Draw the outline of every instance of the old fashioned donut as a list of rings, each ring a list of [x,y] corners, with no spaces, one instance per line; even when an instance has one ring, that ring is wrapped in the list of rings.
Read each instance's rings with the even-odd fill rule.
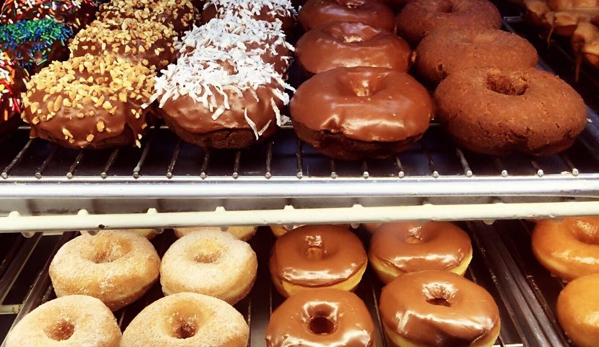
[[[584,102],[571,86],[551,74],[531,68],[514,68],[506,70],[492,68],[488,69],[470,69],[453,73],[440,83],[434,94],[438,109],[436,118],[458,145],[473,152],[496,155],[506,155],[515,151],[536,155],[551,155],[564,150],[573,144],[578,134],[582,132],[586,124],[586,110]]]
[[[537,222],[533,230],[531,244],[533,253],[539,262],[553,274],[567,281],[590,274],[599,273],[599,217],[582,217],[578,218],[565,218],[561,220],[544,220]]]
[[[374,336],[374,326],[372,318],[364,302],[353,293],[337,289],[322,288],[309,291],[303,291],[285,300],[271,315],[266,332],[266,347],[298,346],[336,346],[373,347],[375,343]]]
[[[367,257],[363,245],[356,235],[346,228],[330,225],[322,226],[304,226],[288,232],[277,239],[271,253],[270,264],[271,277],[276,288],[283,296],[288,297],[304,290],[311,290],[326,287],[352,291],[359,283],[366,269],[367,263]]]
[[[449,347],[459,346],[488,347],[492,346],[498,337],[500,330],[499,310],[492,296],[482,287],[452,272],[431,270],[409,273],[401,276],[383,288],[380,301],[380,312],[386,333],[395,346],[426,346]]]
[[[244,298],[252,288],[257,274],[257,257],[249,244],[236,238],[231,234],[218,231],[208,231],[188,234],[175,242],[167,251],[163,257],[160,271],[162,288],[165,295],[170,295],[182,292],[192,292],[212,296],[233,304]]]
[[[428,35],[421,41],[416,50],[416,60],[415,67],[419,75],[432,85],[436,85],[448,75],[456,71],[472,68],[489,68],[493,67],[509,69],[516,68],[535,67],[538,61],[538,56],[535,48],[525,39],[516,34],[494,29],[477,29],[471,30],[466,29],[462,30],[435,31]]]
[[[384,0],[308,0],[300,10],[298,16],[298,21],[301,25],[304,31],[308,31],[321,25],[332,22],[360,22],[389,31],[394,32],[395,28],[394,16],[393,11],[389,8]]]
[[[390,223],[382,224],[373,234],[370,245],[369,254],[369,260],[378,277],[385,283],[389,283],[399,276],[407,273],[425,270],[436,270],[453,272],[459,275],[464,274],[472,258],[472,247],[470,238],[462,229],[449,222],[429,222],[424,224],[415,222],[404,222],[402,223]]]
[[[101,231],[96,236],[82,235],[68,242],[57,252],[50,265],[49,272],[57,297],[77,294],[88,295],[98,298],[112,310],[115,311],[139,299],[155,282],[158,278],[159,273],[160,259],[152,244],[144,237],[135,233],[123,231]]]
[[[195,293],[179,293],[159,299],[145,308],[133,319],[124,332],[120,347],[159,347],[174,346],[178,347],[197,346],[226,347],[246,347],[249,337],[249,328],[242,315],[230,305],[223,301],[212,297]]]
[[[243,241],[247,241],[252,238],[255,234],[257,230],[257,226],[231,226],[226,229],[226,231],[234,236],[238,239]],[[197,232],[218,231],[222,231],[220,227],[190,227],[186,228],[172,228],[177,238],[180,238],[190,233]]]
[[[28,314],[8,333],[5,343],[5,347],[33,347],[52,346],[75,347],[87,346],[102,347],[118,347],[121,339],[121,331],[112,312],[99,300],[90,296],[78,295],[70,295],[47,302],[38,307]]]
[[[597,298],[597,288],[599,288],[599,274],[593,274],[578,278],[567,284],[560,293],[556,304],[558,321],[568,337],[579,347],[595,347],[599,338],[599,326],[597,323],[597,312],[599,312],[599,301]]]
[[[367,24],[356,22],[331,22],[317,27],[303,35],[297,42],[295,52],[296,58],[301,68],[309,74],[317,74],[338,67],[348,67],[365,66],[387,68],[402,72],[406,72],[411,64],[412,52],[408,44],[393,33]]]
[[[290,102],[290,110],[293,121],[293,126],[299,138],[311,145],[318,151],[329,157],[344,160],[357,160],[365,158],[385,158],[404,150],[420,138],[427,129],[434,114],[434,104],[427,90],[408,74],[384,68],[363,67],[345,68],[341,67],[315,75],[300,86]]]
[[[409,42],[412,46],[416,46],[424,37],[435,30],[442,30],[445,32],[457,29],[499,29],[501,26],[501,17],[499,12],[495,6],[490,2],[486,0],[413,0],[408,2],[396,18],[396,22],[398,30],[398,34]]]

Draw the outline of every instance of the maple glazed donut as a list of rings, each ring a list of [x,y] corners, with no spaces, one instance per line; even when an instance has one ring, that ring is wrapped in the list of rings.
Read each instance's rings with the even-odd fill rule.
[[[499,29],[501,26],[501,15],[495,6],[490,2],[486,0],[413,0],[408,2],[396,18],[396,22],[398,30],[398,34],[412,45],[415,46],[427,35],[435,30],[442,30],[446,32],[457,29]]]
[[[78,294],[96,297],[106,304],[111,310],[115,311],[135,301],[145,294],[156,281],[159,275],[160,259],[152,244],[143,236],[135,233],[123,231],[101,231],[96,236],[82,235],[68,242],[60,248],[50,264],[49,273],[57,297]]]
[[[311,145],[319,152],[336,159],[347,160],[386,158],[404,150],[422,137],[434,115],[434,104],[427,90],[408,74],[384,68],[363,67],[345,68],[341,67],[317,74],[302,84],[297,90],[290,103],[293,126],[299,138]]]
[[[538,261],[553,274],[567,281],[590,274],[599,273],[599,217],[579,217],[575,218],[565,218],[561,220],[544,220],[537,222],[533,230],[531,242],[532,250]]]
[[[411,64],[412,50],[405,41],[391,32],[362,23],[356,22],[332,22],[317,27],[303,35],[297,42],[295,52],[296,58],[301,68],[310,74],[320,73],[338,67],[348,67],[365,66],[387,68],[402,72],[406,72]]]
[[[248,243],[237,239],[233,235],[219,231],[207,231],[191,233],[177,240],[167,251],[163,257],[160,271],[162,288],[165,295],[170,295],[182,292],[191,292],[213,296],[234,305],[249,293],[254,283],[257,272],[257,256]]]
[[[321,25],[332,22],[359,22],[391,32],[395,31],[394,15],[392,10],[387,6],[386,1],[380,0],[308,0],[301,9],[298,15],[298,21],[301,25],[304,31],[308,31]]]
[[[567,284],[563,290],[559,294],[556,307],[558,321],[568,337],[579,347],[596,347],[599,340],[599,326],[596,322],[597,312],[599,312],[599,300],[597,300],[597,288],[599,288],[599,274],[593,274],[578,278]]]
[[[375,343],[374,334],[374,324],[371,316],[365,304],[358,296],[353,293],[337,289],[322,288],[309,291],[303,291],[285,300],[271,315],[266,332],[266,347],[303,346],[337,346],[360,347],[374,347]]]
[[[489,68],[493,67],[509,69],[514,68],[535,67],[538,61],[538,56],[535,48],[525,39],[516,34],[494,29],[470,29],[450,31],[435,31],[428,35],[421,41],[416,50],[416,58],[415,67],[418,75],[433,85],[437,85],[440,81],[453,72],[470,68]]]
[[[120,347],[164,347],[168,346],[179,347],[201,346],[220,347],[244,347],[248,344],[249,334],[249,328],[243,316],[234,308],[225,302],[209,296],[193,293],[179,293],[162,298],[144,308],[131,322],[124,331]]]
[[[226,231],[234,236],[238,239],[243,241],[247,241],[252,238],[255,234],[257,230],[257,226],[231,226],[226,229]],[[173,228],[176,237],[180,238],[190,233],[197,232],[218,231],[222,231],[220,227],[195,227],[177,228]]]
[[[482,287],[452,272],[429,270],[404,274],[383,288],[380,300],[380,315],[387,335],[394,346],[424,346],[453,347],[457,346],[486,347],[493,346],[500,332],[500,320],[498,308],[492,296]]]
[[[328,225],[320,226],[305,226],[290,231],[278,238],[273,247],[269,264],[272,280],[279,293],[286,297],[291,296],[301,291],[326,287],[352,291],[357,287],[366,269],[367,263],[367,257],[362,243],[354,233],[343,227]]]
[[[472,247],[470,238],[462,229],[449,222],[429,222],[424,224],[415,222],[406,222],[402,223],[390,223],[382,224],[373,234],[370,245],[369,254],[369,260],[378,277],[385,283],[389,283],[397,277],[406,273],[428,270],[450,271],[460,275],[464,274],[472,258]]]
[[[118,347],[121,339],[121,331],[113,314],[100,300],[89,296],[79,295],[72,295],[52,300],[41,305],[28,314],[8,333],[5,343],[5,347],[31,347],[52,346],[75,347],[87,346],[102,347]]]
[[[534,68],[514,68],[505,70],[494,68],[488,69],[468,69],[451,74],[439,84],[434,94],[437,107],[436,119],[459,146],[473,152],[494,155],[506,155],[516,151],[539,156],[551,155],[569,148],[587,124],[586,107],[582,98],[571,86],[557,77]]]

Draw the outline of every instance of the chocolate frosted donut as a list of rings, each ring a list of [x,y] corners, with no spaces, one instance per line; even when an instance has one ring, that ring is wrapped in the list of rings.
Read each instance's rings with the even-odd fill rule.
[[[301,85],[290,102],[290,109],[294,128],[299,138],[313,146],[318,151],[333,158],[345,160],[356,160],[366,158],[384,158],[406,149],[412,143],[418,140],[426,130],[434,114],[434,104],[427,90],[408,74],[388,69],[364,67],[337,68],[316,75]]]
[[[473,69],[461,71],[452,74],[440,83],[434,94],[438,109],[437,119],[459,146],[477,153],[503,155],[516,151],[534,155],[550,155],[560,152],[573,144],[578,134],[582,132],[586,124],[586,108],[583,100],[567,83],[548,73],[530,68],[503,70],[492,68],[490,69]]]
[[[472,68],[489,68],[493,67],[510,69],[515,68],[535,67],[538,61],[538,56],[535,48],[525,39],[515,34],[493,29],[479,29],[471,30],[466,29],[453,31],[435,31],[428,35],[421,41],[416,50],[416,61],[415,65],[418,75],[433,85],[437,84],[448,75],[456,71]]]
[[[389,8],[384,0],[308,0],[301,9],[298,15],[298,21],[301,25],[304,31],[308,31],[318,26],[328,23],[337,21],[350,22],[361,22],[385,30],[393,32],[395,29],[394,16],[393,11]]]
[[[456,274],[450,272],[430,270],[405,274],[383,288],[380,300],[380,314],[387,335],[396,346],[434,346],[441,347],[492,346],[500,333],[500,320],[498,308],[491,295],[482,287]]]
[[[408,2],[396,18],[396,22],[399,35],[408,41],[411,45],[415,46],[427,35],[435,30],[444,29],[444,32],[457,29],[499,29],[501,26],[501,17],[499,12],[494,5],[486,0],[413,0]]]
[[[320,73],[338,67],[347,67],[366,66],[388,68],[403,72],[407,71],[411,62],[412,51],[407,43],[393,33],[360,22],[332,22],[318,27],[304,34],[296,44],[296,57],[301,67],[310,74]]]
[[[258,1],[252,0],[209,0],[204,6],[201,15],[201,19],[202,23],[206,23],[214,18],[224,18],[229,16],[246,17],[256,20],[272,22],[280,21],[283,30],[287,32],[293,28],[295,24],[295,20],[296,12],[290,0],[262,0]]]

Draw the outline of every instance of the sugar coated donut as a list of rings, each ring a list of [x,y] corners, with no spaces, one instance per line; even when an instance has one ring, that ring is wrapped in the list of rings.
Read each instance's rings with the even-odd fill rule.
[[[208,231],[188,234],[178,240],[168,249],[163,258],[160,271],[162,288],[166,296],[181,292],[193,292],[212,296],[233,304],[244,298],[252,288],[257,272],[257,257],[249,244],[236,238],[231,234],[218,231]]]
[[[55,292],[58,297],[76,294],[81,294],[96,297],[106,304],[111,310],[115,311],[139,299],[152,285],[157,280],[159,273],[160,259],[152,244],[144,237],[135,233],[123,231],[101,231],[96,236],[82,235],[68,242],[60,248],[50,264],[49,272]]]
[[[435,30],[442,30],[446,32],[457,29],[473,29],[478,28],[499,29],[501,26],[501,15],[495,6],[490,2],[486,0],[413,0],[408,2],[396,18],[396,22],[398,30],[398,34],[412,45],[415,46],[427,35]]]
[[[298,21],[301,25],[304,31],[308,31],[321,25],[332,22],[360,22],[389,31],[394,32],[395,28],[394,17],[393,11],[389,8],[384,0],[308,0],[301,9],[298,15]]]
[[[226,229],[226,231],[234,236],[238,239],[243,241],[247,241],[252,238],[255,234],[257,230],[257,226],[231,226]],[[180,238],[190,233],[195,232],[220,231],[222,231],[220,227],[190,227],[186,228],[172,228],[177,238]]]
[[[90,296],[72,295],[56,299],[41,305],[28,314],[8,333],[5,343],[5,347],[39,347],[50,346],[73,347],[89,346],[100,347],[118,347],[121,339],[121,331],[112,312],[99,300]]]
[[[428,270],[450,271],[460,275],[464,274],[472,258],[472,245],[468,234],[454,224],[447,222],[430,222],[426,223],[404,222],[383,224],[374,232],[371,240],[369,252],[369,260],[378,277],[385,283],[389,283],[397,277],[406,273]]]
[[[322,288],[309,291],[303,291],[285,300],[271,315],[266,332],[266,347],[301,346],[340,346],[363,347],[374,347],[375,343],[374,336],[374,323],[364,302],[353,293],[337,289]]]
[[[565,288],[560,292],[557,302],[557,317],[560,324],[568,337],[579,347],[596,347],[599,340],[599,324],[597,324],[597,312],[599,312],[599,301],[597,295],[597,288],[599,288],[599,273],[578,278],[567,284]]]
[[[552,273],[567,281],[590,274],[599,273],[599,217],[582,217],[578,218],[565,218],[561,220],[544,220],[537,222],[533,230],[531,244],[533,253],[539,262]]]
[[[366,269],[367,263],[367,257],[363,245],[356,235],[346,228],[332,225],[324,225],[322,226],[304,226],[288,232],[277,239],[272,251],[270,261],[270,270],[274,285],[283,296],[291,296],[303,290],[311,290],[324,287],[342,289],[350,292],[358,285]]]
[[[157,233],[156,229],[116,229],[112,230],[106,230],[104,231],[109,231],[120,232],[118,231],[132,232],[136,233],[145,237],[149,240],[152,240],[157,234]],[[83,230],[82,229],[81,234],[90,234],[90,232],[88,231]],[[97,232],[94,232],[93,235],[97,234]]]
[[[383,288],[380,301],[380,312],[385,331],[394,346],[424,346],[453,347],[457,346],[486,347],[493,346],[500,332],[500,320],[498,308],[492,296],[482,287],[452,272],[431,270],[404,274]]]
[[[133,319],[124,332],[120,347],[164,347],[168,346],[177,347],[207,346],[214,347],[244,347],[248,344],[249,334],[249,328],[242,315],[230,305],[223,301],[209,296],[193,293],[180,293],[165,297],[156,301],[145,308]]]
[[[438,107],[436,118],[458,145],[473,152],[495,155],[505,155],[517,151],[535,155],[551,155],[564,150],[573,144],[578,134],[582,132],[587,123],[586,108],[583,100],[570,85],[549,73],[531,68],[521,68],[503,69],[491,68],[489,69],[470,69],[453,73],[440,83],[435,92],[434,97]]]
[[[535,48],[525,39],[516,34],[494,29],[465,29],[452,31],[435,31],[426,36],[417,47],[415,68],[420,76],[432,85],[436,85],[448,75],[456,71],[472,68],[488,68],[493,67],[510,69],[514,68],[535,67],[538,61],[538,56]]]

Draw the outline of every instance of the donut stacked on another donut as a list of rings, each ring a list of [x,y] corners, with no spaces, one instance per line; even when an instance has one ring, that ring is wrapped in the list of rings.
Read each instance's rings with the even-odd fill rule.
[[[208,0],[204,6],[201,16],[202,23],[207,23],[214,18],[225,18],[231,16],[242,17],[246,17],[250,19],[271,22],[280,21],[282,30],[289,34],[295,23],[296,12],[291,1],[287,0]]]
[[[386,1],[382,0],[308,0],[301,9],[298,15],[298,21],[301,25],[304,31],[308,31],[321,25],[336,21],[343,22],[359,22],[391,32],[395,31],[394,15],[392,10],[387,6]]]
[[[0,135],[16,129],[21,122],[20,114],[23,108],[21,95],[26,89],[26,83],[29,78],[27,71],[22,68],[4,52],[0,50],[0,107],[2,114],[0,121]]]
[[[47,302],[41,305],[28,314],[20,321],[15,326],[8,334],[4,346],[9,347],[33,347],[52,346],[75,347],[87,346],[102,347],[119,347],[122,334],[114,316],[108,307],[99,300],[90,296],[78,295],[70,295]]]

